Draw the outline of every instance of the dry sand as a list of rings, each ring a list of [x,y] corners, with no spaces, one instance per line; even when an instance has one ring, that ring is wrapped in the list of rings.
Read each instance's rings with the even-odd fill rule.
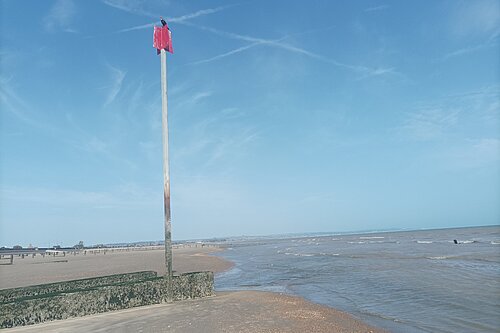
[[[217,292],[215,297],[148,306],[53,322],[4,330],[6,332],[206,332],[337,332],[367,332],[380,333],[385,331],[371,327],[346,313],[312,303],[301,298],[274,293],[253,291],[240,291],[236,292]],[[142,270],[154,270],[164,274],[164,252],[160,250],[150,250],[80,256],[72,256],[49,258],[26,258],[15,261],[13,265],[0,266],[0,288],[20,286]],[[209,255],[218,248],[174,248],[174,269],[179,272],[209,270],[221,272],[230,268],[232,264],[220,258]]]
[[[81,254],[76,255],[68,254],[64,257],[60,255],[55,257],[49,256],[40,256],[20,258],[15,256],[14,265],[0,265],[0,289],[12,288],[47,283],[108,275],[149,270],[156,271],[161,275],[165,275],[165,257],[163,248],[153,250],[109,251],[105,254],[99,253],[94,255],[89,252],[85,255]],[[178,273],[209,270],[219,272],[229,269],[232,264],[220,258],[207,255],[221,249],[213,247],[185,247],[173,249],[173,270]]]
[[[50,322],[37,325],[8,329],[4,332],[72,332],[76,333],[85,332],[185,332],[189,333],[236,332],[265,332],[269,333],[282,332],[335,332],[339,333],[356,332],[366,332],[381,333],[382,331],[368,326],[345,313],[310,303],[300,298],[265,292],[248,291],[221,293],[214,297],[166,304],[154,305],[59,321]]]

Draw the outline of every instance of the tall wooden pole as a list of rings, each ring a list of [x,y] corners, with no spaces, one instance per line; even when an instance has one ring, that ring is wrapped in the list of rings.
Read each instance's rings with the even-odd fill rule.
[[[173,277],[172,266],[172,254],[171,231],[171,221],[170,198],[170,183],[169,168],[168,145],[168,118],[167,95],[167,71],[166,52],[163,48],[161,51],[161,83],[162,105],[162,118],[163,164],[164,186],[164,204],[165,226],[165,251],[166,273],[165,277],[167,290],[166,301],[171,303],[173,300],[173,294],[172,281]]]

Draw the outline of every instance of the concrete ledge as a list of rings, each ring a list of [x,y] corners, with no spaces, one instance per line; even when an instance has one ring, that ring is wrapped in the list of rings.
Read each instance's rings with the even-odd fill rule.
[[[100,282],[108,281],[120,281],[113,285],[100,285],[98,281],[92,281],[87,284],[79,280],[58,283],[62,291],[41,294],[29,293],[35,290],[42,291],[53,290],[53,284],[28,287],[28,292],[21,292],[18,287],[9,291],[16,290],[17,294],[23,296],[0,304],[0,328],[28,325],[54,320],[63,319],[146,305],[162,303],[165,299],[165,280],[161,277],[148,278],[142,281],[133,280],[135,278],[151,276],[140,271],[136,277],[126,274],[104,277]],[[174,300],[180,300],[204,297],[213,295],[214,276],[212,272],[195,272],[173,277]],[[14,295],[7,290],[2,290],[2,294]],[[69,288],[72,286],[84,287],[77,290]],[[95,279],[84,279],[88,282]]]

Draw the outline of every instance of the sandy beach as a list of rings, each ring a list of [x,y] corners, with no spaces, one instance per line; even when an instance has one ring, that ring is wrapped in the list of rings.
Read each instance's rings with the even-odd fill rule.
[[[148,306],[53,322],[4,330],[7,332],[202,332],[371,332],[376,333],[384,331],[367,325],[348,314],[328,307],[318,305],[297,297],[275,293],[254,291],[238,291],[236,292],[218,292],[212,297],[194,300]],[[16,260],[14,265],[0,265],[0,288],[7,288],[96,276],[145,270],[155,270],[164,275],[164,252],[160,249],[89,255],[82,255],[46,258],[37,257]],[[221,249],[208,247],[174,249],[174,270],[178,272],[209,270],[220,272],[230,269],[233,264],[211,254]]]
[[[93,254],[88,251],[86,255],[80,254],[68,254],[64,257],[60,255],[53,257],[48,255],[44,257],[38,255],[33,258],[28,256],[23,259],[16,257],[13,265],[0,265],[0,289],[12,288],[40,284],[116,274],[150,270],[155,271],[160,275],[165,275],[165,256],[163,248],[158,249],[119,251]],[[232,267],[232,263],[208,254],[222,250],[215,247],[182,247],[173,249],[173,271],[179,273],[210,270],[216,273],[224,271]]]

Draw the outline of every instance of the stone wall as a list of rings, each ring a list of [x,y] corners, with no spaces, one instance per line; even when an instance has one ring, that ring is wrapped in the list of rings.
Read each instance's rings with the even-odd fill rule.
[[[156,304],[163,302],[165,298],[165,280],[161,277],[151,276],[148,271],[130,274],[123,274],[94,279],[77,280],[54,284],[29,287],[27,292],[23,292],[19,288],[1,291],[3,295],[10,295],[8,299],[0,304],[0,328],[34,324],[46,321],[70,318],[145,305]],[[195,272],[173,277],[174,300],[179,300],[211,296],[213,292],[214,277],[212,272]],[[43,294],[37,294],[35,290],[42,291],[55,290],[53,285],[59,285],[60,291],[47,292]],[[16,290],[18,297],[14,297],[12,290]],[[111,285],[110,281],[119,281]],[[71,290],[70,286],[79,287]]]
[[[214,276],[213,272],[207,271],[206,272],[190,273],[182,274],[174,277],[173,282],[173,300],[181,300],[205,297],[213,295],[214,285]]]
[[[144,281],[149,279],[153,279],[157,277],[157,273],[152,271],[144,271],[138,272],[98,277],[67,281],[33,286],[0,290],[0,304],[26,298],[31,298],[44,295],[70,291],[91,289],[91,288],[128,282],[135,282]]]

